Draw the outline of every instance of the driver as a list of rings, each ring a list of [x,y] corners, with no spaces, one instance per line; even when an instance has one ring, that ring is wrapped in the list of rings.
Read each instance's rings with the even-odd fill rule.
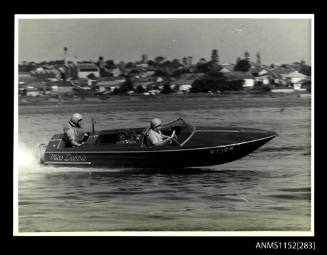
[[[64,128],[64,139],[68,145],[68,147],[72,147],[81,146],[85,143],[84,141],[89,135],[89,134],[85,132],[82,126],[82,121],[83,119],[81,114],[77,113],[75,113],[71,118]]]
[[[151,120],[150,124],[150,128],[148,132],[148,138],[151,144],[155,146],[160,146],[162,145],[171,144],[175,135],[174,131],[173,134],[171,136],[167,136],[161,133],[161,125],[162,123],[160,119],[159,118],[155,118]]]

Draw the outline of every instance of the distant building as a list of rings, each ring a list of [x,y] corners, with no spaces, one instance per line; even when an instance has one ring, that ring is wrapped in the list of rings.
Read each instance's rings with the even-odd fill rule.
[[[122,70],[121,72],[120,68],[115,68],[108,70],[108,74],[109,73],[114,77],[118,77],[122,74]]]
[[[188,84],[182,84],[184,85],[179,85],[178,87],[178,91],[183,92],[189,92],[192,87],[192,85]]]
[[[290,80],[291,83],[294,84],[298,83],[304,79],[308,78],[307,77],[307,76],[303,74],[298,72],[299,71],[295,71],[287,74],[283,74],[282,77]]]
[[[218,72],[224,73],[231,72],[230,70],[225,67],[224,67]]]
[[[105,77],[107,78],[102,78],[101,80],[97,82],[96,86],[99,92],[108,91],[113,91],[116,89],[120,88],[120,87],[126,80],[125,78],[117,77],[118,78],[112,77]]]
[[[53,95],[58,94],[56,95],[61,94],[69,94],[73,93],[74,87],[75,86],[69,85],[64,85],[64,86],[57,84],[58,85],[53,85],[49,88],[51,88],[51,94]]]
[[[77,77],[80,78],[87,78],[88,75],[93,74],[97,77],[100,77],[100,70],[98,66],[93,63],[77,63]]]
[[[270,81],[269,76],[265,75],[263,75],[255,77],[255,81],[258,83],[260,83],[264,85],[266,85],[270,84]]]
[[[229,63],[224,63],[222,64],[221,65],[222,69],[220,71],[224,70],[227,71],[228,70],[229,71],[233,71],[234,70],[234,66],[236,65]]]
[[[205,74],[201,73],[197,74],[193,73],[185,73],[181,75],[178,78],[171,82],[171,85],[174,85],[174,87],[178,87],[178,91],[183,92],[189,92],[192,87],[193,82],[198,79],[202,77]]]
[[[243,72],[239,71],[235,71],[231,72],[228,72],[224,73],[225,78],[226,76],[227,81],[243,81],[243,87],[248,88],[254,87],[254,80],[255,82],[253,75],[250,73]]]

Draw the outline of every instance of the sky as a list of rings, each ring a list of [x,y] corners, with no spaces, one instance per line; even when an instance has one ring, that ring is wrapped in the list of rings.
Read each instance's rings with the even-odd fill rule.
[[[257,51],[261,56],[261,63],[266,64],[275,64],[292,63],[303,59],[307,63],[311,63],[311,19],[226,19],[221,18],[191,19],[142,19],[138,18],[114,19],[18,19],[18,61],[33,61],[37,62],[63,59],[63,48],[68,47],[68,59],[81,61],[86,60],[97,60],[99,56],[103,56],[105,60],[113,59],[115,63],[141,60],[142,54],[147,54],[149,59],[153,59],[157,56],[163,56],[170,60],[177,58],[181,59],[185,56],[192,56],[195,64],[201,57],[210,60],[211,50],[218,49],[219,63],[234,63],[238,57],[243,57],[245,51],[249,51],[251,60],[255,61]]]

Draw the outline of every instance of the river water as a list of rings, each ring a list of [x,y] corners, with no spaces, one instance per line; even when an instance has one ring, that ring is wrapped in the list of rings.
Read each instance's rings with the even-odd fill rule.
[[[149,231],[311,231],[311,114],[310,99],[299,98],[294,104],[276,99],[267,104],[256,104],[249,98],[240,105],[228,101],[216,104],[210,99],[192,103],[178,104],[163,100],[160,104],[154,99],[147,102],[146,107],[121,107],[117,104],[96,104],[91,107],[80,104],[74,104],[68,107],[57,105],[46,109],[39,106],[19,107],[19,143],[18,168],[19,172],[18,191],[18,225],[20,233],[29,232]],[[164,171],[160,170],[60,167],[42,166],[38,164],[36,158],[37,144],[47,142],[52,135],[61,132],[64,124],[74,112],[82,113],[86,123],[85,129],[90,129],[90,117],[97,119],[96,130],[106,129],[138,127],[146,127],[151,118],[157,116],[165,123],[181,117],[195,125],[220,126],[234,126],[260,128],[277,132],[277,137],[256,151],[240,160],[217,166]]]

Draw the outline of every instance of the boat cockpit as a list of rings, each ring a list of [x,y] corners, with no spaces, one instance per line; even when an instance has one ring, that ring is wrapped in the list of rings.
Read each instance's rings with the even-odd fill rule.
[[[86,146],[97,146],[101,147],[105,146],[109,146],[113,148],[117,147],[122,148],[126,147],[125,145],[130,145],[127,147],[141,148],[149,148],[153,147],[149,143],[147,136],[148,128],[134,128],[132,129],[126,129],[106,130],[94,133],[96,134],[89,133],[89,136],[86,136],[84,141]],[[189,139],[194,133],[195,127],[187,123],[181,118],[162,126],[161,132],[165,135],[171,136],[174,131],[176,136],[173,143],[166,146],[183,146]],[[58,134],[53,136],[49,143],[49,149],[55,149],[59,150],[64,149],[73,149],[63,140],[63,134]]]
[[[147,138],[147,133],[149,129],[139,128],[133,129],[125,129],[105,131],[100,132],[98,139],[96,140],[96,144],[100,146],[108,145],[121,144],[133,144],[138,145],[142,148],[146,148],[151,147]],[[181,119],[172,122],[168,124],[162,126],[161,132],[165,135],[170,136],[174,131],[176,136],[175,141],[170,145],[175,146],[173,145],[183,146],[188,140],[193,133],[195,128]]]

